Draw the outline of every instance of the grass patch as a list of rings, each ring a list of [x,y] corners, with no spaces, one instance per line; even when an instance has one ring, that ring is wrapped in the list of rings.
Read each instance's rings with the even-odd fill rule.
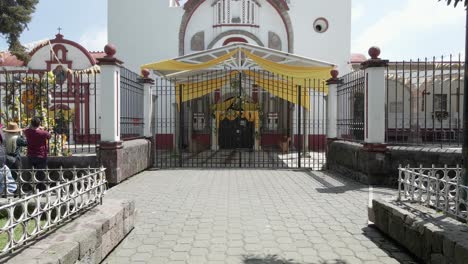
[[[13,232],[13,240],[18,241],[25,232],[31,234],[32,232],[36,227],[36,222],[33,220],[29,220],[26,225],[26,229],[24,232],[23,227],[24,226],[20,225],[16,226]],[[0,234],[0,250],[4,249],[4,248],[8,241],[8,233],[5,232]],[[4,227],[8,219],[5,217],[0,217],[0,227]],[[43,226],[45,222],[47,221],[44,220],[40,221],[39,225]]]

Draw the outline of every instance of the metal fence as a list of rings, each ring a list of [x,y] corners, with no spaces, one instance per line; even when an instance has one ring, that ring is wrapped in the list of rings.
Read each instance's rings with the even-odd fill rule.
[[[364,94],[365,90],[365,74],[363,70],[359,70],[350,73],[340,78],[341,81],[337,88],[337,102],[338,106],[337,119],[337,124],[338,138],[345,140],[359,142],[364,140],[364,121],[365,99]]]
[[[461,168],[437,168],[433,166],[432,168],[408,168],[410,167],[402,168],[400,165],[399,172],[399,187],[398,200],[408,200],[412,202],[417,202],[434,209],[442,211],[446,214],[459,220],[468,221],[468,187],[461,184]]]
[[[89,208],[101,202],[106,188],[106,183],[105,170],[102,168],[87,168],[85,169],[32,170],[23,170],[11,171],[17,175],[16,181],[17,185],[17,194],[23,197],[15,200],[10,198],[3,200],[4,205],[0,205],[0,257],[5,255],[46,233],[53,230],[54,228],[75,216],[80,214]],[[4,176],[6,171],[2,171]]]
[[[95,144],[100,139],[99,130],[97,98],[97,79],[95,72],[74,72],[66,71],[59,65],[53,72],[40,72],[24,70],[0,71],[0,112],[1,122],[4,127],[10,122],[17,122],[21,128],[26,128],[29,124],[31,118],[37,116],[43,119],[42,125],[53,133],[48,143],[49,155],[54,156],[71,155],[75,153],[84,153],[95,152]]]
[[[413,61],[390,62],[386,69],[386,142],[390,144],[405,144],[447,146],[461,146],[463,130],[463,86],[464,62],[458,57],[449,56],[448,58],[442,56],[439,61],[435,58]]]
[[[312,79],[294,80],[287,76],[282,76],[259,70],[239,71],[225,69],[176,79],[156,79],[154,93],[153,127],[156,145],[155,166],[161,168],[183,167],[212,168],[308,168],[319,170],[325,167],[326,131],[326,111],[327,107],[325,97],[327,90],[324,80]]]
[[[120,121],[121,139],[126,140],[143,137],[144,133],[143,128],[144,124],[143,107],[144,97],[143,84],[139,75],[121,66],[120,85],[121,83],[120,104],[121,116]]]

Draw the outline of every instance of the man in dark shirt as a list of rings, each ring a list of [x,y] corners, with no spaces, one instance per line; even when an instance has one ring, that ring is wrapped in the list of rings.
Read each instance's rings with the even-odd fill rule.
[[[31,121],[30,127],[24,131],[28,143],[27,148],[27,155],[29,159],[30,164],[37,169],[45,169],[47,164],[47,141],[51,136],[49,132],[45,130],[41,126],[41,119],[38,117],[33,117]]]

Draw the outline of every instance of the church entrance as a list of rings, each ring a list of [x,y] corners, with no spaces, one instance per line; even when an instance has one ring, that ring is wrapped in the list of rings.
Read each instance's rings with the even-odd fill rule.
[[[220,149],[249,149],[253,150],[254,144],[254,123],[247,120],[247,119],[238,117],[234,120],[225,119],[220,122],[219,135],[219,143]]]
[[[163,78],[156,79],[152,92],[155,99],[153,127],[154,139],[156,147],[154,166],[160,168],[190,167],[201,168],[308,168],[319,170],[325,166],[326,128],[326,105],[327,85],[321,76],[330,76],[330,69],[322,63],[295,56],[290,56],[271,50],[245,44],[237,44],[241,46],[232,45],[180,58],[188,61],[167,61],[146,65],[159,73]],[[277,74],[283,72],[291,75]]]

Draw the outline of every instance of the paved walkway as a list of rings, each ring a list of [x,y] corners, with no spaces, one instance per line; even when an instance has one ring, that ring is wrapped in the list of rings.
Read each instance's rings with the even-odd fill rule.
[[[252,264],[261,263],[270,264],[341,263],[411,263],[411,258],[381,235],[378,231],[367,225],[367,209],[369,198],[368,188],[359,184],[319,172],[310,172],[275,170],[168,170],[145,172],[108,191],[108,197],[133,198],[137,203],[137,220],[136,227],[130,234],[108,257],[103,263],[237,263]],[[389,190],[374,189],[372,195],[387,195]]]

